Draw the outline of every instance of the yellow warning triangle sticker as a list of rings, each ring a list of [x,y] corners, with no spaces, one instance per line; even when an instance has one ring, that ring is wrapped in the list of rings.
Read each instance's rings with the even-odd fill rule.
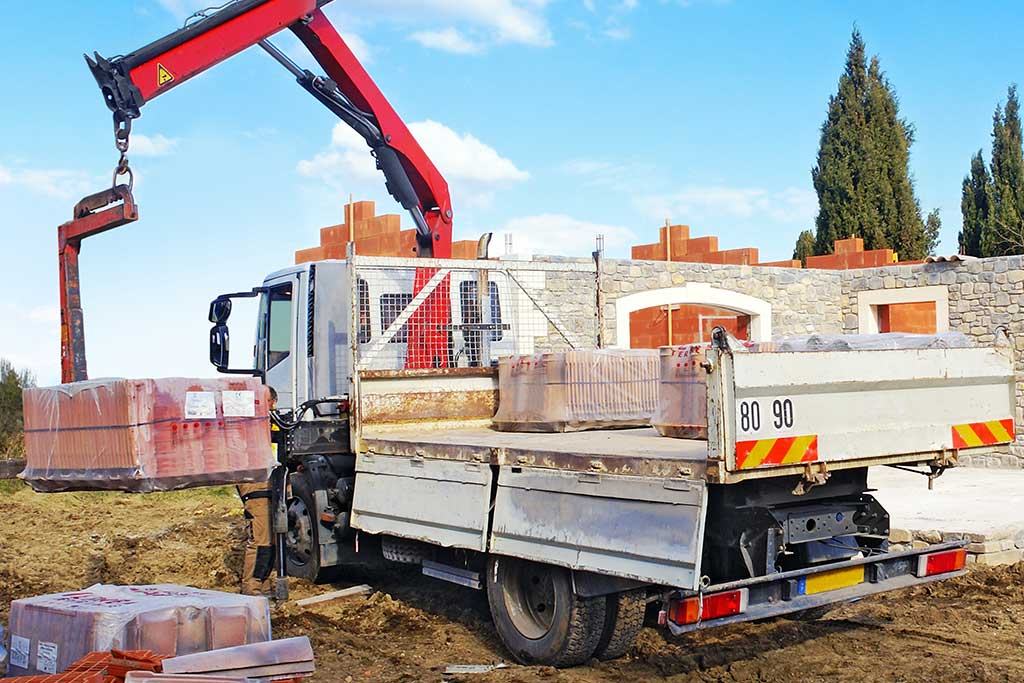
[[[161,87],[173,81],[174,77],[163,65],[158,63],[157,66],[157,73],[158,87]]]

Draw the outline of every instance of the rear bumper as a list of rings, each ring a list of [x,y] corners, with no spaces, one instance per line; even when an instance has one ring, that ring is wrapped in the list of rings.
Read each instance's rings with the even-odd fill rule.
[[[681,625],[668,620],[669,631],[674,635],[731,624],[769,618],[830,604],[855,601],[867,596],[963,575],[965,569],[923,577],[916,576],[920,557],[924,555],[963,547],[965,542],[951,542],[932,545],[923,549],[885,554],[817,567],[711,586],[703,592],[707,595],[743,589],[747,591],[745,612],[737,615],[699,621],[693,624]],[[800,594],[801,581],[806,582],[809,577],[863,566],[865,579],[855,585],[809,594]]]

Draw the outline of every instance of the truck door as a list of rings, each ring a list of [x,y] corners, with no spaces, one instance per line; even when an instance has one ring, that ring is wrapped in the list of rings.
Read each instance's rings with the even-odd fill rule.
[[[295,407],[295,384],[294,380],[295,354],[294,334],[295,326],[293,296],[296,289],[297,281],[293,276],[282,282],[266,284],[267,291],[262,295],[257,334],[256,368],[264,373],[266,384],[274,388],[278,396],[278,408],[283,409],[290,409]]]

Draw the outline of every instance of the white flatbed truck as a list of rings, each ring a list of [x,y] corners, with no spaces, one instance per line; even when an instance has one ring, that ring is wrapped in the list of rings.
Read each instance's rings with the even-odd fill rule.
[[[889,551],[889,515],[870,494],[866,474],[871,466],[919,466],[932,477],[956,464],[959,450],[987,448],[1013,440],[1014,374],[1010,348],[943,348],[795,353],[742,351],[720,333],[706,355],[708,440],[666,439],[650,428],[557,433],[508,433],[490,428],[498,399],[496,357],[539,350],[563,324],[543,306],[542,290],[551,279],[579,271],[575,264],[350,257],[346,260],[306,264],[275,273],[250,294],[262,298],[255,367],[289,410],[306,415],[289,434],[281,458],[290,467],[288,574],[317,580],[371,553],[420,566],[427,575],[486,591],[497,631],[512,655],[520,662],[572,666],[594,657],[610,659],[626,653],[647,616],[675,633],[788,614],[813,615],[832,604],[961,574],[966,560],[962,542],[902,552]],[[431,283],[449,282],[451,304],[447,333],[451,350],[449,368],[405,369],[401,345],[425,300],[413,294],[415,271],[425,267]],[[227,294],[211,304],[211,361],[228,371],[227,336]],[[581,344],[566,332],[565,348]]]

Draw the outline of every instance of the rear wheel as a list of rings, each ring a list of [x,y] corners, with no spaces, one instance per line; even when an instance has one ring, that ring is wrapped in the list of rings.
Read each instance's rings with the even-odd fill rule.
[[[646,594],[644,590],[635,590],[606,596],[605,620],[602,635],[595,652],[595,656],[602,660],[611,660],[625,655],[632,647],[636,638],[643,626],[646,609]]]
[[[322,567],[320,562],[319,521],[316,516],[315,495],[307,478],[300,473],[290,476],[291,494],[287,502],[288,531],[286,535],[286,565],[288,575],[314,582],[325,582],[330,580],[336,575],[337,567]]]
[[[568,667],[580,664],[594,656],[604,629],[606,597],[582,598],[574,594],[570,573],[567,569],[508,557],[492,556],[488,562],[487,577],[487,591],[492,617],[499,636],[514,657],[521,663]]]

